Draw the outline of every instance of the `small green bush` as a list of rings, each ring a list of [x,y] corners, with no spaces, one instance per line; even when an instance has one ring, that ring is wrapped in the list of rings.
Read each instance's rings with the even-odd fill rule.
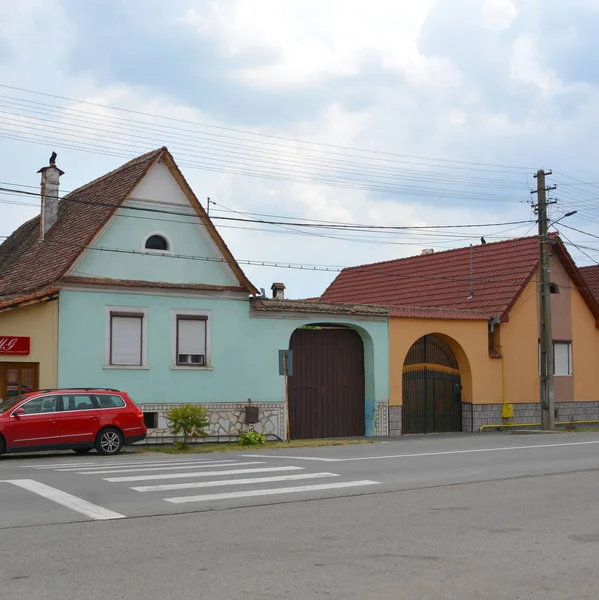
[[[262,445],[266,444],[267,439],[265,435],[259,433],[254,431],[249,431],[239,436],[238,444],[243,446],[256,445]]]
[[[208,411],[203,405],[188,404],[173,407],[166,415],[166,419],[171,433],[175,436],[183,435],[183,440],[175,444],[178,449],[183,450],[187,448],[191,439],[201,438],[206,437],[205,429],[209,424]]]

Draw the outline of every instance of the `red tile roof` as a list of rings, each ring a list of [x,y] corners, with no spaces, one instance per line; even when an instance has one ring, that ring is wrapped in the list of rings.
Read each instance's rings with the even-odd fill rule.
[[[227,286],[204,284],[159,282],[139,280],[128,280],[108,278],[73,276],[65,276],[60,280],[63,285],[71,284],[82,285],[94,285],[114,287],[152,288],[163,289],[172,289],[194,291],[221,291],[242,292],[246,291],[244,287],[238,286]]]
[[[489,317],[487,314],[480,312],[430,308],[400,307],[390,307],[389,312],[390,316],[395,317],[428,319],[461,320],[482,320],[487,321]]]
[[[344,269],[321,296],[321,301],[382,305],[398,307],[394,316],[415,316],[405,309],[444,309],[446,316],[437,318],[489,318],[497,316],[507,321],[509,311],[527,283],[536,273],[539,260],[538,238],[535,236],[479,245]],[[599,306],[593,297],[561,240],[554,235],[555,251],[595,316],[599,320]],[[435,318],[430,310],[420,311],[420,318]]]
[[[592,265],[594,266],[578,267],[583,276],[589,288],[596,299],[599,300],[599,265]]]
[[[167,148],[163,147],[138,157],[107,174],[75,190],[59,201],[58,221],[46,234],[44,242],[40,240],[40,216],[36,217],[18,228],[0,247],[0,299],[36,291],[59,282],[87,246],[91,244],[94,238],[145,175],[155,162],[162,159],[177,180],[213,239],[243,286],[250,293],[257,293],[256,289],[247,278],[237,263],[178,168]]]
[[[5,300],[0,300],[0,312],[4,312],[10,310],[50,300],[57,299],[60,289],[61,288],[56,287],[48,289],[45,289],[35,293],[22,296],[15,297]]]

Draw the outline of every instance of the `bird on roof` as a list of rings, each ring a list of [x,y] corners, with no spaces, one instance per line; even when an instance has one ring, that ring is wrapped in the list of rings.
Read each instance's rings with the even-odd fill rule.
[[[482,244],[486,244],[487,243],[484,237],[481,237],[481,242]]]
[[[55,165],[57,154],[55,151],[53,151],[49,160],[49,164],[51,165]]]

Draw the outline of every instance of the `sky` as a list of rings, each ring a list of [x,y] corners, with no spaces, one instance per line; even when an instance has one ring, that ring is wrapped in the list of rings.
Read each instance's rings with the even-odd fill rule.
[[[62,170],[61,191],[69,191],[145,152],[166,144],[202,203],[211,197],[210,216],[283,221],[283,226],[215,219],[215,224],[253,283],[268,290],[274,280],[286,283],[288,298],[319,296],[334,277],[336,271],[310,270],[309,265],[343,267],[419,254],[424,248],[444,249],[536,233],[530,193],[538,169],[550,170],[551,219],[579,211],[556,225],[579,265],[597,264],[599,250],[599,173],[599,37],[599,0],[573,0],[548,6],[538,0],[325,0],[146,0],[142,3],[113,0],[53,0],[51,8],[45,0],[0,0],[0,186],[36,191],[40,169],[54,149]],[[0,236],[6,236],[40,211],[36,197],[0,192]],[[293,226],[293,220],[410,227],[444,226],[438,229],[390,231],[340,231]],[[304,269],[245,265],[244,260],[309,267]]]

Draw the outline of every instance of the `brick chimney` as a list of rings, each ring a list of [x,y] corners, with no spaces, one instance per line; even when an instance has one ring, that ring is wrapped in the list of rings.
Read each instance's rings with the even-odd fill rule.
[[[272,293],[272,297],[278,299],[284,299],[284,291],[286,288],[284,284],[285,283],[278,282],[274,282],[271,287]]]
[[[49,165],[40,169],[37,173],[41,173],[41,208],[40,231],[40,239],[44,239],[48,231],[56,222],[58,218],[59,190],[59,177],[65,173],[55,165],[56,153],[53,152],[49,161]]]

